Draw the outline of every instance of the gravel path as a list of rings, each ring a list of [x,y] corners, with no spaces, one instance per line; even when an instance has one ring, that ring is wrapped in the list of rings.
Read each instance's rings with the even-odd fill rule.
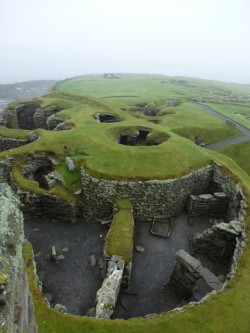
[[[250,140],[250,130],[244,126],[240,124],[235,121],[232,122],[236,123],[237,124],[236,126],[244,135],[240,137],[232,138],[219,142],[214,143],[206,145],[206,148],[211,150],[230,145]],[[200,107],[206,112],[224,121],[233,121],[230,119],[231,118],[226,117],[213,109],[207,105],[201,104],[200,103]]]

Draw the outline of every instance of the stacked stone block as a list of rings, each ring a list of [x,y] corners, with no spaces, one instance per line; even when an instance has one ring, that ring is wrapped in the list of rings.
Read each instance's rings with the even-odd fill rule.
[[[229,199],[225,193],[223,192],[215,192],[217,193],[209,194],[195,195],[191,195],[189,200],[188,202],[187,209],[189,217],[196,217],[205,216],[213,218],[221,218],[226,216],[228,209]]]

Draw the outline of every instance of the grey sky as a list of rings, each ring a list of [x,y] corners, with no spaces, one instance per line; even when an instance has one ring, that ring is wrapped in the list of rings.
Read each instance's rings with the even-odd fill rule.
[[[113,0],[0,0],[1,25],[0,36],[0,82],[9,81],[18,81],[40,79],[58,79],[89,73],[118,72],[153,73],[189,76],[246,83],[250,81],[250,0],[244,0],[129,0],[123,1]]]

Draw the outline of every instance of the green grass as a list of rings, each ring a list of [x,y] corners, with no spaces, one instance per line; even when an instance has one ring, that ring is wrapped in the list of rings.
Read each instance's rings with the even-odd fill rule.
[[[22,139],[26,140],[27,139],[28,135],[31,131],[16,129],[9,129],[3,126],[0,126],[0,137],[7,138],[11,138]]]
[[[39,130],[35,131],[41,136],[39,140],[28,145],[20,147],[11,151],[0,153],[0,159],[9,156],[18,157],[30,153],[51,152],[61,163],[58,169],[62,174],[68,186],[64,188],[57,186],[51,191],[63,198],[70,196],[81,187],[80,180],[80,166],[84,165],[90,175],[107,179],[126,179],[137,180],[173,178],[184,175],[193,170],[209,164],[214,159],[213,152],[209,152],[197,146],[192,142],[197,135],[203,136],[205,143],[210,143],[241,135],[239,131],[203,111],[197,104],[185,102],[194,96],[198,97],[202,94],[210,97],[209,89],[221,93],[228,94],[230,89],[226,86],[219,83],[194,79],[174,78],[157,75],[132,75],[126,74],[115,80],[104,79],[100,76],[87,76],[65,81],[57,85],[55,91],[32,101],[38,101],[45,107],[55,105],[65,108],[57,114],[75,127],[71,130],[65,131],[53,131]],[[119,145],[116,141],[122,132],[132,129],[145,128],[150,129],[150,134],[160,145],[147,147],[135,147]],[[180,103],[177,108],[163,106],[158,117],[147,117],[141,113],[135,112],[139,118],[134,117],[135,113],[120,110],[122,105],[127,109],[144,102],[160,105],[166,105],[168,98],[176,98]],[[111,113],[123,119],[123,121],[115,123],[98,123],[94,118],[95,114],[104,112]],[[29,188],[33,191],[37,191],[37,187],[23,179],[16,168],[15,175],[21,188]],[[76,166],[76,173],[70,173],[64,165],[65,156],[71,156]],[[28,131],[6,130],[4,136],[25,136]],[[154,124],[148,120],[157,119],[160,124]],[[246,96],[246,92],[239,89],[237,93]],[[11,106],[12,110],[19,102],[15,102]],[[112,96],[126,96],[124,97],[102,98]]]
[[[249,162],[250,154],[250,141],[246,141],[248,142],[244,142],[232,145],[218,149],[217,150],[219,153],[224,154],[228,156],[234,160],[249,176],[250,174],[250,160]]]
[[[249,101],[248,104],[236,104],[230,105],[214,104],[210,103],[209,105],[217,111],[227,117],[250,129],[250,103]],[[249,118],[246,118],[246,116],[249,116]]]
[[[122,257],[126,262],[131,262],[133,255],[133,245],[134,223],[132,205],[128,199],[118,199],[116,202],[116,206],[119,210],[114,214],[111,226],[107,235],[105,247],[105,253],[110,256],[114,255],[118,255]]]

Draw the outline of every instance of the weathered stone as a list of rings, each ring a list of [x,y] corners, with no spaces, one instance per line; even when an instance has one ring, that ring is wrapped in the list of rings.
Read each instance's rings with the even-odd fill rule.
[[[119,260],[121,261],[117,262],[117,269],[121,269],[120,270],[122,269],[123,271],[124,267],[124,260]]]
[[[0,137],[0,152],[3,151],[16,148],[27,144],[31,142],[28,140],[23,139],[7,138]]]
[[[201,266],[201,265],[200,261],[199,261],[193,257],[183,250],[180,250],[176,252],[176,259],[180,262],[186,267],[190,270],[194,272],[198,272]]]
[[[58,303],[58,304],[55,305],[54,309],[58,311],[63,313],[67,313],[67,309],[66,306],[62,305]]]
[[[63,247],[61,251],[64,252],[68,252],[69,248],[68,250],[68,247],[64,247],[64,249]]]
[[[68,169],[69,171],[73,171],[75,168],[73,160],[69,157],[66,157],[65,159],[66,165],[67,163]]]
[[[55,115],[52,115],[47,118],[46,123],[48,130],[54,130],[58,124],[65,122],[63,121],[65,120]]]
[[[73,128],[73,126],[71,124],[64,122],[63,123],[59,123],[54,129],[54,131],[69,130]]]
[[[39,137],[37,133],[33,132],[30,132],[27,136],[27,140],[30,142],[36,141]]]
[[[65,258],[65,256],[61,254],[57,256],[56,255],[56,260],[64,260]]]
[[[110,260],[114,262],[118,262],[118,261],[122,260],[122,257],[118,255],[112,255],[111,259]]]
[[[115,262],[110,260],[108,263],[107,275],[111,275],[113,272],[117,267],[116,263]]]
[[[123,270],[114,270],[111,275],[108,276],[103,282],[102,287],[98,290],[96,298],[97,302],[96,309],[96,318],[98,318],[109,319],[114,311],[115,306],[117,301],[117,299],[120,289],[123,272]]]
[[[215,275],[206,268],[204,268],[198,260],[191,256],[183,250],[179,250],[176,254],[176,264],[173,272],[170,278],[169,286],[181,297],[185,299],[192,296],[194,299],[198,300],[202,299],[205,295],[213,290],[219,291],[223,286],[223,285],[218,279]]]
[[[145,250],[142,246],[138,245],[136,246],[135,247],[136,251],[141,253],[145,252]]]
[[[83,167],[81,170],[82,194],[82,200],[83,214],[85,218],[91,218],[94,220],[106,220],[113,208],[113,201],[117,198],[130,198],[134,209],[134,218],[139,221],[145,221],[145,219],[152,221],[155,216],[161,215],[167,217],[177,216],[182,212],[190,195],[204,193],[211,185],[213,168],[209,166],[195,171],[178,179],[150,181],[138,181],[140,182],[126,181],[120,182],[101,179],[96,179],[88,175]]]
[[[233,227],[230,226],[231,222],[227,223],[221,223],[217,224],[206,230],[202,233],[196,235],[190,239],[190,244],[194,253],[199,253],[207,257],[213,261],[218,261],[227,264],[232,257],[234,253],[236,246],[236,238],[241,235],[241,232],[237,232]],[[235,226],[239,226],[236,223]],[[234,220],[233,223],[234,226]]]
[[[96,264],[96,257],[94,254],[90,256],[90,260],[91,266],[95,266]]]
[[[210,271],[206,268],[202,267],[199,272],[200,276],[203,278],[207,285],[208,285],[214,290],[219,291],[223,286],[223,285],[215,275]]]
[[[80,188],[78,191],[74,192],[75,195],[80,195],[82,191]]]
[[[223,192],[217,192],[212,195],[212,194],[191,195],[188,202],[187,207],[187,211],[190,218],[195,217],[202,216],[206,216],[216,218],[220,218],[226,216],[228,209],[229,199],[225,193]]]
[[[56,250],[55,246],[52,246],[51,249],[51,258],[52,260],[56,260],[57,256]]]

